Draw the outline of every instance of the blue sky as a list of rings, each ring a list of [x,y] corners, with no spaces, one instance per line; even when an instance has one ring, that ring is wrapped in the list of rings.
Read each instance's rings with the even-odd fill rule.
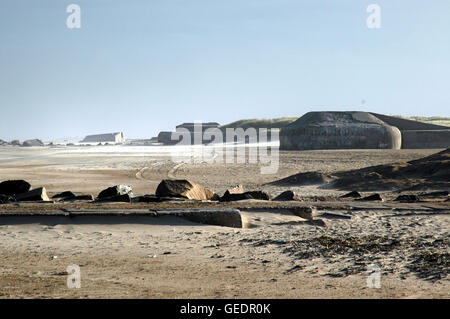
[[[198,120],[225,123],[244,118],[268,118],[286,116],[300,116],[308,111],[329,110],[363,110],[402,115],[450,116],[450,1],[386,0],[147,0],[113,1],[105,0],[39,1],[1,0],[0,8],[0,139],[55,138],[123,130],[126,137],[152,137],[162,130],[170,130],[182,122]],[[366,8],[371,2],[381,6],[381,29],[368,29]],[[66,7],[73,2],[81,7],[81,29],[68,29]]]

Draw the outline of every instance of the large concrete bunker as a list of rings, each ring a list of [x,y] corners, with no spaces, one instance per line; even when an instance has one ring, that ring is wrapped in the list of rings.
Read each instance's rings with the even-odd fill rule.
[[[282,128],[280,132],[280,148],[287,150],[307,150],[330,149],[401,149],[401,132],[397,127],[389,125],[375,116],[367,112],[348,111],[350,112],[309,112],[294,122]]]

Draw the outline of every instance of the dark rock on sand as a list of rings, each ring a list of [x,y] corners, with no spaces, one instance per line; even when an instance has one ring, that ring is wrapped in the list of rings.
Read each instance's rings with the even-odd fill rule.
[[[8,145],[9,143],[1,139],[0,140],[0,145]]]
[[[119,195],[107,197],[97,198],[97,201],[100,202],[125,202],[129,203],[133,200],[132,199],[130,196],[130,194],[121,194],[123,195]]]
[[[416,195],[399,195],[394,201],[409,203],[412,203],[420,201],[419,197]]]
[[[231,201],[235,201],[247,199],[266,200],[270,200],[270,196],[267,192],[261,191],[250,191],[240,194],[228,194],[226,197],[225,194],[220,199],[221,202]]]
[[[77,195],[75,198],[75,200],[90,200],[90,201],[94,200],[94,196],[90,194],[85,194],[83,195]]]
[[[17,194],[15,195],[17,201],[49,201],[49,200],[45,187],[41,187],[41,188],[34,189],[30,191],[25,193]]]
[[[372,195],[362,198],[356,200],[363,201],[384,201],[384,200],[381,196],[381,195],[377,193]]]
[[[144,195],[142,196],[138,196],[134,198],[133,199],[134,202],[142,202],[146,203],[155,202],[162,202],[163,200],[162,198],[155,195]]]
[[[156,190],[156,196],[161,197],[174,197],[191,199],[198,200],[213,200],[217,198],[214,193],[214,192],[194,182],[186,180],[171,180],[167,179],[161,181]]]
[[[102,199],[120,196],[123,195],[128,195],[133,196],[132,189],[130,186],[124,185],[116,185],[103,190],[99,193],[97,197],[98,199]]]
[[[0,194],[9,195],[19,194],[28,192],[31,188],[31,185],[27,182],[23,180],[7,180],[9,181],[4,181],[0,183]]]
[[[223,196],[227,196],[231,194],[242,194],[244,193],[244,189],[242,185],[237,185],[234,187],[230,188],[226,190]]]
[[[70,191],[66,191],[61,193],[60,193],[53,196],[52,195],[52,199],[61,199],[63,200],[74,199],[78,196],[77,195]]]
[[[339,197],[342,198],[360,198],[362,197],[360,193],[356,191],[352,191],[352,192],[345,194]]]
[[[301,201],[301,200],[297,194],[293,191],[289,190],[287,191],[285,191],[280,194],[273,199],[275,201]]]

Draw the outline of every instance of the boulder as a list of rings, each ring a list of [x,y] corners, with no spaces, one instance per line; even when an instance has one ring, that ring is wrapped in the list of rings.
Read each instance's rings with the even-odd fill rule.
[[[18,140],[13,140],[9,143],[12,145],[16,146],[20,146],[21,144],[22,143]]]
[[[267,192],[261,191],[250,191],[239,194],[240,193],[234,194],[224,194],[220,199],[221,202],[231,201],[235,201],[247,199],[266,200],[270,200],[270,196]]]
[[[243,185],[240,184],[226,190],[223,196],[227,196],[231,194],[240,194],[244,193],[244,190]]]
[[[41,140],[37,139],[30,139],[32,140],[27,140],[22,143],[22,146],[30,147],[33,146],[43,146],[45,145]]]
[[[16,196],[16,200],[19,201],[49,201],[49,199],[47,195],[45,187],[41,187],[41,188],[34,189],[29,191],[29,192],[18,194]]]
[[[9,181],[4,181],[0,183],[0,194],[9,195],[19,194],[28,192],[31,188],[31,185],[27,182],[23,180],[7,180]]]
[[[77,195],[70,191],[66,191],[61,193],[60,193],[53,196],[52,195],[52,199],[58,199],[67,200],[74,199],[78,196]]]
[[[1,139],[0,140],[0,145],[8,145],[9,143]]]
[[[419,197],[416,195],[399,195],[394,201],[404,202],[409,203],[417,202],[420,201]]]
[[[161,197],[180,197],[189,199],[200,200],[214,200],[216,197],[214,193],[210,190],[194,182],[186,180],[171,180],[167,179],[161,181],[156,190],[156,196]]]
[[[94,196],[90,194],[86,194],[88,195],[77,195],[75,198],[75,200],[90,200],[90,201],[94,200]]]
[[[285,191],[280,194],[273,199],[275,201],[301,201],[301,200],[297,194],[293,191],[289,190],[287,191]]]
[[[97,198],[100,199],[108,198],[113,197],[124,195],[129,195],[130,197],[133,196],[132,189],[130,186],[124,185],[116,185],[103,190],[98,194]]]
[[[360,193],[356,191],[352,191],[352,192],[345,194],[339,197],[342,198],[360,198],[362,197]]]
[[[102,202],[126,202],[130,203],[131,202],[131,198],[130,194],[121,194],[123,195],[118,195],[107,197],[97,198],[97,201]]]
[[[381,195],[377,193],[366,197],[357,199],[357,200],[362,201],[384,201],[384,200],[381,196]]]

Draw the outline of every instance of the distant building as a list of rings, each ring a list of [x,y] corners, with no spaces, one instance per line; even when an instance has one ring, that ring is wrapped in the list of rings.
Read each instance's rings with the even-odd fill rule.
[[[112,133],[93,135],[89,135],[84,138],[80,143],[93,143],[106,142],[119,143],[123,143],[125,140],[122,132],[118,132],[116,133]]]
[[[188,130],[191,134],[191,144],[206,144],[211,142],[211,140],[204,138],[204,134],[205,130],[212,128],[219,128],[220,124],[216,122],[208,122],[204,123],[184,123],[177,126],[175,131],[182,134],[183,130]],[[158,142],[167,145],[173,145],[178,143],[182,138],[180,135],[177,140],[176,138],[172,139],[172,134],[176,132],[167,131],[163,131],[158,134]]]

